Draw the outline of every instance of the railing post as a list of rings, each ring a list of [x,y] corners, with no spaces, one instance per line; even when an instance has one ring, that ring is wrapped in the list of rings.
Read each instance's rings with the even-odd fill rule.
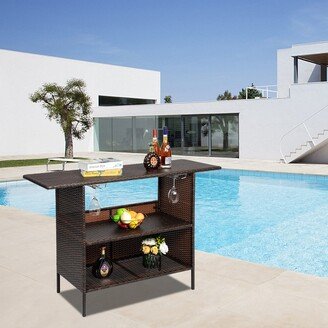
[[[310,138],[310,140],[313,144],[315,147],[315,144],[311,135],[309,132],[309,131],[304,121],[303,123],[302,123],[306,131]]]

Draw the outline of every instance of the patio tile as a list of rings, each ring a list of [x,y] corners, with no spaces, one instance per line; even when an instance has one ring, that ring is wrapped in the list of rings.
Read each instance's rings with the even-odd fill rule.
[[[236,279],[242,281],[252,284],[261,284],[274,278],[280,275],[284,270],[277,268],[272,268],[257,264],[239,260],[235,259],[225,258],[219,255],[217,260],[214,260],[213,259],[214,254],[211,254],[212,257],[211,260],[205,255],[203,260],[203,252],[201,256],[198,257],[200,258],[197,262],[197,268],[205,271],[214,272],[218,275],[232,279]],[[213,264],[211,265],[207,264],[212,260]],[[206,259],[208,261],[206,264]]]
[[[271,287],[277,290],[291,294],[301,297],[305,297],[313,299],[322,302],[328,302],[328,278],[322,278],[304,274],[295,274],[294,272],[286,271],[280,275],[264,284],[267,287]]]
[[[287,293],[275,288],[275,286],[269,286],[265,284],[247,293],[239,299],[222,308],[222,311],[226,310],[238,316],[242,316],[251,320],[256,320],[263,323],[265,325],[272,325],[278,327],[312,328],[327,327],[328,325],[328,303],[317,301],[305,297],[301,297]]]
[[[205,314],[205,317],[199,317],[191,319],[177,325],[175,326],[178,328],[196,328],[200,327],[217,328],[224,327],[231,328],[272,328],[279,327],[272,323],[269,325],[239,314],[232,313],[226,310],[219,310],[209,311]]]

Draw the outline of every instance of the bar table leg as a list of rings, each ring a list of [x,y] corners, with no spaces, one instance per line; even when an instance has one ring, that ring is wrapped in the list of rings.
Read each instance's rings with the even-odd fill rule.
[[[57,293],[60,293],[60,274],[57,273]]]
[[[82,295],[82,316],[85,317],[86,315],[86,293],[83,292]]]

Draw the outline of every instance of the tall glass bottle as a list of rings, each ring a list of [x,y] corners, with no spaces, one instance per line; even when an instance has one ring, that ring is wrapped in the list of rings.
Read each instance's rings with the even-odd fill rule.
[[[105,278],[110,276],[113,270],[113,265],[111,261],[106,257],[106,247],[102,247],[101,250],[101,255],[99,259],[95,262],[92,268],[92,272],[95,277],[101,279]]]
[[[153,135],[152,143],[153,149],[153,150],[156,154],[160,156],[160,147],[158,141],[158,134],[157,129],[153,129],[152,133]]]
[[[163,127],[163,140],[160,151],[161,164],[161,168],[171,168],[172,162],[172,153],[171,148],[168,141],[168,129],[167,127]]]

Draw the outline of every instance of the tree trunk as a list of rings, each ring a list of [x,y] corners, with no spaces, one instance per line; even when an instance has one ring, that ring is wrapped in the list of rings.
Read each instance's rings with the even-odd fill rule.
[[[65,158],[73,158],[73,142],[72,133],[70,132],[65,134]]]
[[[224,132],[223,135],[223,150],[227,150],[229,146],[228,141],[229,134],[228,132]]]

